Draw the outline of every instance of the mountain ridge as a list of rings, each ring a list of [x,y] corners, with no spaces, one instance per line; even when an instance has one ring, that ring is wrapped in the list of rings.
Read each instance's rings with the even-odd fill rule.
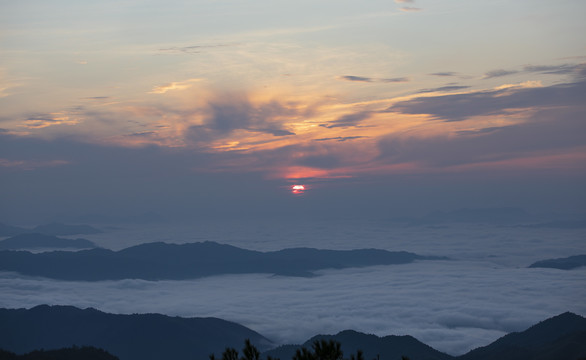
[[[0,241],[0,250],[40,249],[62,249],[66,248],[73,249],[80,249],[95,248],[96,244],[86,239],[79,238],[77,239],[72,239],[62,238],[52,235],[37,233],[22,233]]]
[[[80,309],[72,306],[54,305],[41,305],[28,309],[0,309],[0,348],[17,353],[29,352],[39,348],[54,349],[76,345],[80,346],[89,345],[101,348],[124,360],[173,358],[178,359],[206,358],[211,352],[218,352],[229,346],[240,346],[247,337],[258,347],[264,349],[271,345],[271,341],[260,334],[239,324],[212,317],[192,318],[175,317],[159,314],[116,314],[106,313],[93,308]]]
[[[406,264],[419,260],[446,260],[446,257],[427,256],[401,251],[394,252],[374,249],[340,250],[325,250],[306,248],[297,248],[268,252],[263,252],[239,248],[234,246],[207,241],[203,242],[182,244],[170,244],[159,242],[142,244],[117,251],[98,248],[74,252],[58,251],[33,254],[25,251],[0,251],[0,271],[13,271],[30,276],[39,276],[61,280],[90,281],[127,279],[162,280],[177,280],[198,278],[215,275],[253,273],[264,273],[289,276],[315,276],[314,271],[324,269],[337,269],[378,265]]]
[[[124,360],[153,360],[163,358],[182,359],[207,358],[210,353],[221,354],[227,346],[239,350],[247,337],[258,349],[265,350],[262,354],[263,358],[268,355],[286,360],[300,347],[310,347],[315,340],[332,340],[340,342],[345,356],[355,354],[357,350],[363,350],[365,359],[399,359],[403,356],[419,360],[486,360],[490,359],[511,360],[515,359],[534,360],[575,360],[586,356],[586,319],[579,315],[567,312],[546,319],[523,331],[510,333],[485,346],[474,349],[462,356],[453,356],[439,351],[409,335],[389,335],[381,337],[352,330],[345,330],[333,335],[316,335],[300,345],[282,345],[275,348],[268,338],[239,324],[211,317],[203,318],[188,318],[158,314],[109,314],[93,308],[80,309],[74,306],[52,305],[41,305],[28,309],[0,309],[0,348],[15,353],[25,353],[39,348],[56,349],[73,346],[92,346],[100,348]]]

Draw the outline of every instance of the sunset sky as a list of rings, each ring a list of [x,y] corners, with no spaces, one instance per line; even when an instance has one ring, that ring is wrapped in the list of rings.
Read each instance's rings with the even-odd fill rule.
[[[536,212],[586,214],[586,2],[581,0],[473,0],[318,1],[246,0],[146,1],[0,0],[0,221],[24,222],[70,218],[85,214],[113,214],[123,216],[153,211],[171,216],[194,216],[372,214],[382,217],[468,207],[520,207]],[[292,191],[293,185],[304,185],[305,191]]]

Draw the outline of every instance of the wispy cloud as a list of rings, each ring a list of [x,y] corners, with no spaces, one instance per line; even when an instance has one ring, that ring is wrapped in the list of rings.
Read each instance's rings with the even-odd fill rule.
[[[9,89],[15,88],[20,86],[20,84],[12,80],[6,75],[6,71],[2,68],[0,68],[0,98],[6,97],[10,95]]]
[[[360,122],[370,118],[374,113],[370,111],[359,111],[361,112],[352,113],[344,115],[340,117],[333,121],[326,124],[321,124],[320,126],[327,128],[347,127],[351,127],[358,126]]]
[[[417,7],[401,7],[400,10],[406,12],[416,12],[421,11],[424,9]]]
[[[111,98],[112,97],[106,96],[94,96],[90,97],[86,97],[82,99],[90,100],[94,100],[98,101],[107,100]]]
[[[585,66],[582,64],[563,64],[561,65],[547,65],[543,66],[527,65],[523,67],[524,71],[529,72],[534,72],[546,74],[570,74]]]
[[[546,88],[525,88],[515,89],[507,93],[499,91],[422,98],[412,103],[418,109],[415,113],[424,113],[449,121],[463,121],[471,116],[492,115],[506,125],[478,127],[478,123],[467,123],[477,128],[458,130],[455,134],[445,133],[417,136],[404,136],[390,135],[380,141],[381,159],[395,163],[412,162],[433,167],[447,167],[471,164],[498,164],[506,166],[507,162],[516,161],[517,168],[524,163],[529,166],[560,167],[580,168],[582,153],[586,143],[584,136],[586,125],[581,120],[586,112],[586,108],[581,102],[576,94],[586,90],[586,83],[569,85]],[[504,121],[513,114],[515,109],[525,109],[513,117],[514,123]],[[555,103],[558,107],[549,107]],[[521,122],[519,116],[523,115]]]
[[[498,115],[516,109],[532,108],[553,105],[580,106],[584,103],[579,94],[586,92],[586,82],[575,82],[577,83],[562,84],[545,87],[537,87],[531,84],[508,85],[494,90],[467,92],[469,93],[416,98],[394,104],[387,110],[407,114],[429,114],[434,118],[446,121],[461,121],[474,116],[487,115]]]
[[[78,124],[82,121],[76,116],[62,112],[55,113],[39,113],[31,115],[24,120],[24,124],[22,126],[32,129],[37,129],[44,128],[52,126],[61,125],[74,125]]]
[[[158,86],[156,86],[148,93],[155,94],[163,94],[169,91],[176,90],[184,90],[189,88],[192,87],[193,83],[194,83],[202,80],[200,79],[188,79],[188,80],[177,82],[173,82],[166,84]]]
[[[395,3],[403,5],[403,6],[400,7],[400,10],[404,12],[415,12],[423,10],[422,8],[411,6],[404,6],[404,4],[414,4],[415,2],[415,0],[395,0]]]
[[[347,136],[341,137],[343,136],[336,136],[338,137],[320,138],[313,140],[316,141],[333,141],[333,140],[337,141],[342,142],[350,140],[354,140],[357,139],[366,138],[366,136]]]
[[[39,168],[48,167],[52,167],[61,166],[69,164],[69,162],[64,160],[49,160],[45,161],[39,160],[12,160],[0,158],[0,167],[9,168],[13,168],[21,170],[33,170]]]
[[[364,82],[372,82],[373,80],[373,79],[368,77],[354,76],[341,76],[340,79],[349,81]]]
[[[585,64],[563,64],[559,65],[526,65],[520,70],[514,70],[498,69],[490,71],[484,74],[483,78],[488,79],[512,75],[524,72],[529,73],[537,73],[555,75],[573,74],[581,70],[585,67]]]
[[[514,70],[496,69],[498,70],[493,70],[488,72],[484,74],[483,78],[485,79],[489,79],[499,77],[516,74],[520,72],[516,70]]]
[[[458,76],[458,73],[454,72],[438,72],[434,73],[431,73],[430,75],[442,77],[449,77]]]
[[[440,87],[427,89],[422,89],[416,92],[419,93],[442,92],[445,92],[462,90],[470,88],[470,86],[458,85],[448,85]]]
[[[408,82],[410,79],[406,77],[388,78],[374,78],[370,77],[356,76],[347,75],[345,76],[340,76],[339,79],[348,81],[359,82],[374,82],[395,83],[399,83]]]
[[[216,44],[204,44],[200,45],[178,46],[174,46],[163,48],[157,50],[161,53],[168,53],[198,54],[207,50],[211,50],[221,48],[232,47],[240,45],[240,43],[220,43]]]
[[[149,137],[156,134],[156,132],[152,131],[147,131],[143,132],[139,132],[128,134],[123,135],[123,136],[130,137]]]

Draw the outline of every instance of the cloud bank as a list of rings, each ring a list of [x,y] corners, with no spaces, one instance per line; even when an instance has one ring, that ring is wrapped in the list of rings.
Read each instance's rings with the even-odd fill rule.
[[[118,313],[160,312],[179,316],[214,316],[241,323],[279,343],[299,343],[318,333],[334,333],[348,328],[379,335],[409,334],[438,349],[453,354],[461,354],[475,347],[485,345],[508,332],[522,330],[538,321],[565,311],[586,314],[586,308],[581,300],[586,294],[583,286],[584,268],[569,272],[550,269],[524,269],[531,260],[523,249],[530,245],[535,250],[530,257],[549,256],[552,235],[530,230],[492,228],[493,234],[487,242],[486,230],[454,228],[442,230],[403,229],[405,236],[391,242],[379,232],[365,233],[367,242],[394,248],[436,248],[453,257],[453,261],[413,263],[405,265],[322,271],[320,276],[309,279],[252,275],[212,277],[193,281],[166,281],[152,282],[136,280],[108,281],[94,283],[53,281],[34,278],[23,278],[6,272],[0,275],[0,307],[30,307],[41,303],[74,305]],[[325,237],[321,245],[334,244],[351,247],[363,242],[351,234],[340,237],[334,235],[353,229],[346,223]],[[560,254],[581,246],[581,231],[556,233],[556,246]],[[316,236],[297,230],[299,240],[313,243]],[[240,232],[240,245],[252,238]],[[280,245],[296,240],[282,239]],[[271,247],[276,245],[273,236]],[[249,224],[249,231],[256,227]],[[328,229],[338,228],[332,224]]]

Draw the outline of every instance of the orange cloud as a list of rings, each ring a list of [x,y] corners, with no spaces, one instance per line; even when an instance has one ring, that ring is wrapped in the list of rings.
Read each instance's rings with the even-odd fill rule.
[[[81,123],[81,118],[73,114],[69,114],[64,112],[55,112],[57,113],[41,114],[36,114],[28,117],[21,126],[31,129],[40,129],[53,126],[60,125],[75,125]]]
[[[172,82],[164,85],[156,86],[148,93],[153,94],[163,94],[169,92],[167,91],[180,90],[184,90],[189,88],[192,87],[193,83],[196,82],[201,81],[201,79],[189,79],[184,81],[178,82]]]

